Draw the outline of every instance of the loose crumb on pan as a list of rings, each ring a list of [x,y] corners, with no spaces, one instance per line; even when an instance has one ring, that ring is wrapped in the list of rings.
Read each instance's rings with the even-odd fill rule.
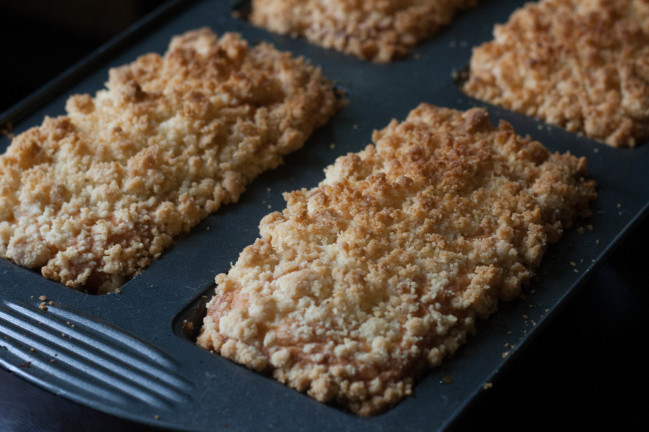
[[[463,112],[421,104],[401,124],[395,120],[372,136],[375,144],[341,157],[325,171],[325,178],[316,188],[285,193],[286,209],[268,215],[260,222],[260,238],[244,249],[229,273],[216,276],[216,293],[209,303],[197,344],[256,370],[271,373],[275,378],[321,401],[335,403],[361,415],[376,415],[412,392],[413,381],[426,367],[439,365],[443,358],[456,351],[473,329],[476,318],[485,318],[496,310],[498,299],[511,300],[521,293],[521,285],[530,279],[549,243],[558,241],[562,233],[576,218],[590,215],[589,202],[596,198],[595,182],[586,178],[586,160],[567,154],[550,153],[539,143],[517,135],[506,121],[493,128],[485,111],[478,108]]]
[[[111,69],[107,86],[93,97],[87,94],[71,96],[66,105],[67,115],[45,119],[43,124],[19,135],[0,158],[0,255],[28,268],[40,268],[43,275],[71,287],[94,292],[110,292],[138,273],[172,244],[173,240],[225,203],[236,202],[248,182],[265,170],[279,166],[284,155],[301,147],[315,128],[324,124],[340,106],[331,83],[322,76],[320,70],[267,44],[249,45],[236,34],[226,33],[219,38],[208,29],[199,29],[173,38],[166,55],[145,54],[129,65]]]
[[[454,383],[454,379],[452,376],[448,375],[444,376],[440,379],[440,384],[452,384]]]
[[[537,3],[529,3],[513,13],[508,22],[495,27],[493,40],[474,49],[470,65],[469,79],[463,86],[464,91],[475,98],[525,114],[603,142],[613,147],[634,147],[649,138],[649,2],[645,0],[543,0]]]
[[[4,126],[0,126],[0,136],[7,135],[12,131],[13,127],[14,126],[10,123],[6,123]]]
[[[450,23],[457,11],[475,6],[479,0],[367,0],[363,1],[351,0],[253,0],[251,13],[249,18],[252,23],[278,33],[305,38],[315,44],[376,62],[388,62],[406,55],[420,42],[431,37],[443,27]]]

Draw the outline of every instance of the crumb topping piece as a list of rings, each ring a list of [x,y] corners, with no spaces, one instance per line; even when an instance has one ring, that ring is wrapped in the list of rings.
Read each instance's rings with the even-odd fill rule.
[[[417,43],[432,36],[451,21],[457,11],[475,6],[478,0],[337,0],[253,0],[250,21],[254,24],[282,34],[288,34],[294,37],[304,37],[313,43],[376,62],[388,62],[404,56],[414,48]]]
[[[236,34],[226,33],[219,38],[208,29],[201,29],[173,38],[166,55],[148,54],[127,65],[110,70],[108,85],[93,98],[88,94],[71,96],[66,105],[67,115],[45,119],[43,124],[18,135],[0,158],[0,255],[28,268],[40,268],[43,275],[66,285],[94,292],[110,292],[138,273],[165,250],[179,234],[186,232],[222,204],[236,201],[248,182],[265,170],[279,166],[283,155],[300,148],[315,128],[324,124],[339,106],[331,83],[315,68],[264,43],[251,47]]]
[[[474,49],[471,61],[469,78],[463,87],[465,92],[474,97],[542,120],[600,141],[615,147],[634,147],[649,138],[649,0],[543,0],[537,3],[529,3],[513,13],[507,24],[495,26],[493,40]]]
[[[464,112],[421,104],[401,124],[395,120],[372,136],[375,144],[342,157],[325,170],[325,178],[316,188],[285,193],[286,209],[268,215],[260,222],[260,239],[244,249],[229,273],[216,276],[216,294],[211,300],[197,344],[256,370],[272,373],[275,378],[321,401],[337,403],[360,415],[377,414],[412,392],[413,380],[428,366],[439,365],[444,357],[456,351],[473,329],[476,318],[485,318],[497,309],[498,299],[511,300],[520,294],[522,285],[530,279],[549,243],[557,241],[564,230],[578,217],[589,216],[589,202],[596,198],[595,181],[585,179],[586,161],[568,154],[549,153],[540,143],[518,136],[508,123],[492,127],[486,111],[477,108]]]

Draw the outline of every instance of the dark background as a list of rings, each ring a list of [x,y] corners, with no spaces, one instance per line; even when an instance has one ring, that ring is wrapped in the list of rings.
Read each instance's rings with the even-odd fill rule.
[[[0,77],[3,81],[0,85],[0,112],[4,111],[40,87],[101,45],[144,15],[165,2],[161,0],[0,0]]]
[[[597,430],[649,430],[649,414],[642,397],[649,392],[649,358],[645,352],[649,337],[649,277],[646,272],[648,257],[649,221],[643,221],[618,249],[562,309],[494,383],[490,391],[484,392],[466,411],[453,430],[538,430],[570,427]],[[6,110],[42,86],[163,2],[158,0],[14,0],[0,0],[0,113]],[[80,406],[33,386],[0,368],[0,432],[73,431],[146,431],[150,429]]]

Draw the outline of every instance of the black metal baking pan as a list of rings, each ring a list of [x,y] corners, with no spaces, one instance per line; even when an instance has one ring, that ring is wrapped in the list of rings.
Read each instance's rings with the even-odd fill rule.
[[[517,356],[622,239],[649,210],[649,194],[647,145],[629,151],[613,148],[467,97],[454,86],[454,75],[468,64],[472,47],[490,38],[494,23],[505,21],[522,0],[493,1],[459,15],[453,24],[430,41],[423,43],[409,58],[385,65],[376,65],[259,29],[230,13],[241,6],[238,1],[174,1],[175,8],[161,10],[74,69],[22,105],[1,116],[0,124],[12,122],[15,134],[40,123],[45,115],[61,115],[68,95],[83,92],[94,94],[106,80],[108,68],[126,63],[147,52],[164,52],[172,35],[207,25],[217,32],[238,31],[250,42],[269,41],[279,48],[307,57],[346,93],[349,104],[279,168],[264,174],[252,183],[239,202],[222,208],[194,229],[140,275],[123,286],[121,294],[96,296],[74,291],[5,260],[0,260],[0,363],[18,376],[85,406],[144,424],[177,430],[391,430],[436,430],[451,424],[510,362],[515,362]],[[189,323],[199,326],[204,302],[213,292],[213,275],[228,269],[241,250],[256,239],[258,221],[270,211],[284,208],[281,192],[316,185],[323,176],[322,169],[340,155],[361,149],[369,142],[372,130],[384,127],[392,118],[403,119],[420,101],[460,109],[486,105],[494,122],[505,118],[522,134],[527,133],[553,150],[587,156],[590,175],[598,181],[600,198],[592,207],[594,215],[566,232],[561,241],[550,248],[523,298],[502,305],[494,316],[478,324],[478,333],[440,367],[427,373],[415,387],[415,394],[383,415],[361,419],[332,406],[321,404],[277,382],[194,346]],[[38,308],[41,294],[54,302],[45,312]],[[0,148],[3,152],[10,140],[2,137]]]

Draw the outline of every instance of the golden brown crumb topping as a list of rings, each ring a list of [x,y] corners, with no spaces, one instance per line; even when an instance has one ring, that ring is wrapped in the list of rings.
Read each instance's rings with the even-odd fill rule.
[[[388,62],[405,55],[419,42],[432,36],[451,21],[456,11],[477,5],[477,0],[363,0],[253,0],[250,21],[257,25],[279,33],[304,37],[316,44],[377,62]]]
[[[537,3],[530,3],[513,13],[507,24],[495,26],[494,40],[474,49],[470,67],[470,78],[463,87],[467,93],[479,99],[538,118],[571,131],[581,133],[616,147],[633,147],[649,137],[649,0],[543,0]]]
[[[107,87],[94,96],[74,95],[67,101],[67,115],[44,120],[43,124],[17,136],[0,159],[0,255],[29,268],[41,268],[43,275],[71,287],[100,292],[114,290],[160,255],[180,233],[186,232],[221,204],[236,201],[248,182],[265,170],[279,166],[283,155],[301,147],[314,128],[324,124],[338,107],[331,83],[323,78],[320,71],[263,43],[252,48],[236,34],[225,34],[219,39],[208,29],[200,29],[174,38],[166,55],[147,54],[128,65],[111,70]]]
[[[374,133],[373,142],[360,152],[343,156],[327,169],[325,178],[317,188],[286,193],[287,209],[269,214],[260,222],[260,239],[244,250],[230,272],[216,276],[217,292],[210,302],[198,344],[259,371],[271,371],[275,378],[322,401],[338,403],[361,415],[376,414],[411,393],[413,380],[427,364],[434,367],[460,346],[478,318],[484,318],[496,310],[498,299],[509,300],[517,296],[539,263],[548,243],[558,240],[563,230],[579,216],[589,216],[588,204],[596,197],[594,181],[584,179],[587,164],[583,158],[548,152],[540,143],[516,135],[511,125],[503,122],[496,128],[490,124],[486,111],[477,108],[463,112],[421,104],[401,124],[393,120],[386,129]]]

